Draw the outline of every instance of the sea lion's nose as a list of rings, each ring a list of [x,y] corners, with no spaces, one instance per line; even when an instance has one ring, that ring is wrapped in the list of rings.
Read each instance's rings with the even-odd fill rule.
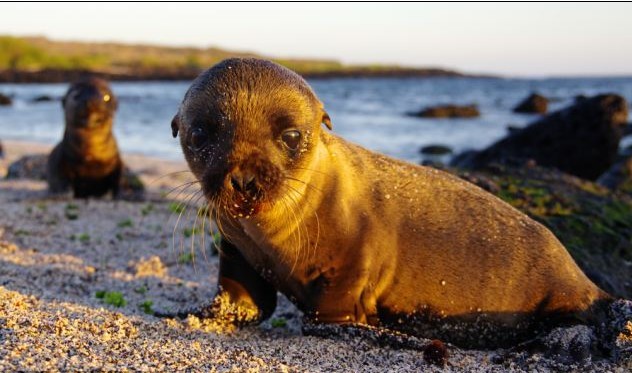
[[[234,172],[231,176],[231,185],[235,190],[244,194],[250,195],[255,194],[256,190],[256,182],[255,177],[253,173],[240,171],[238,172]]]

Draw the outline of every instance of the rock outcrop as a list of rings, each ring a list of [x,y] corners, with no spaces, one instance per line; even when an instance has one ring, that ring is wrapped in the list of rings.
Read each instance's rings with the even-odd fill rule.
[[[32,99],[31,102],[36,103],[46,102],[50,102],[55,100],[52,96],[46,95],[41,95]]]
[[[423,147],[420,149],[420,153],[426,155],[443,155],[452,154],[452,150],[449,146],[438,144],[431,144],[433,145],[428,145]]]
[[[517,113],[540,114],[545,114],[548,109],[548,104],[549,100],[545,97],[536,93],[533,93],[517,105],[513,110],[513,111]]]
[[[1,93],[0,94],[0,106],[8,106],[12,105],[12,101],[11,97],[8,96]]]
[[[470,151],[457,156],[452,162],[453,166],[471,169],[482,168],[491,163],[510,164],[523,164],[529,162],[543,166],[558,169],[567,173],[591,180],[595,180],[606,171],[617,161],[619,143],[627,126],[628,108],[624,98],[615,94],[603,94],[580,101],[569,107],[549,115],[520,130],[513,131],[507,136],[482,151]]]
[[[632,155],[614,164],[611,168],[598,178],[597,183],[613,191],[617,190],[629,193],[632,195]]]
[[[440,105],[436,106],[430,107],[424,109],[419,112],[410,114],[413,116],[427,118],[470,118],[479,117],[480,113],[476,105],[466,105],[462,106],[456,105]]]

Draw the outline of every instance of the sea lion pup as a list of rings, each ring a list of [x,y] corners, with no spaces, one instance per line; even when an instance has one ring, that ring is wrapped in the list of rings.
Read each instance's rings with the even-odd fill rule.
[[[331,120],[313,91],[299,75],[272,62],[254,59],[227,59],[201,74],[191,86],[171,124],[174,138],[178,133],[185,158],[199,183],[225,240],[221,244],[218,293],[210,305],[193,313],[199,317],[226,320],[239,325],[259,322],[270,316],[276,305],[276,293],[278,289],[300,308],[309,322],[381,326],[428,338],[439,338],[462,346],[483,347],[511,344],[565,320],[585,320],[593,315],[593,308],[611,298],[588,279],[550,231],[501,200],[471,184],[442,171],[396,160],[350,143],[320,128],[322,123],[331,130]]]
[[[56,194],[68,192],[71,188],[76,198],[100,197],[111,191],[115,198],[118,194],[121,175],[123,166],[112,130],[113,117],[117,107],[117,100],[106,81],[98,78],[89,78],[72,84],[62,100],[66,123],[63,139],[53,150],[49,157],[47,167],[49,191]]]

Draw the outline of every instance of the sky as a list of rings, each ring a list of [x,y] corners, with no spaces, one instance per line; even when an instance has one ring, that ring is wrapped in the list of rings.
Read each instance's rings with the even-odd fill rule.
[[[368,64],[375,63],[453,68],[465,72],[524,77],[632,75],[632,3],[555,3],[456,4],[452,3],[241,3],[237,4],[221,3],[140,3],[78,4],[74,3],[36,4],[1,3],[0,8],[0,34],[45,36],[57,40],[106,41],[204,47],[214,46],[239,51],[250,51],[273,57],[297,57],[333,59],[352,64]]]

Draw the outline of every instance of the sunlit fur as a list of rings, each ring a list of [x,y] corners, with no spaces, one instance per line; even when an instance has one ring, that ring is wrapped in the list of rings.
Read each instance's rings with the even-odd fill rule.
[[[183,152],[211,207],[211,214],[225,238],[226,255],[220,257],[219,295],[227,295],[233,302],[260,310],[258,321],[270,315],[275,306],[277,289],[285,294],[312,320],[328,323],[357,323],[386,326],[428,337],[445,338],[450,342],[484,347],[512,343],[531,336],[540,328],[553,326],[561,321],[590,319],[594,305],[610,298],[584,275],[558,240],[544,227],[492,195],[450,174],[376,154],[333,135],[323,127],[331,127],[328,115],[305,81],[292,72],[271,62],[252,59],[230,59],[203,73],[191,86],[172,124],[172,131],[180,136]],[[283,130],[297,128],[303,135],[300,151],[292,153],[279,141]],[[231,186],[231,176],[253,175],[257,186],[250,191],[258,198],[250,198]],[[196,127],[207,131],[209,142],[204,148],[191,148],[190,133]]]

